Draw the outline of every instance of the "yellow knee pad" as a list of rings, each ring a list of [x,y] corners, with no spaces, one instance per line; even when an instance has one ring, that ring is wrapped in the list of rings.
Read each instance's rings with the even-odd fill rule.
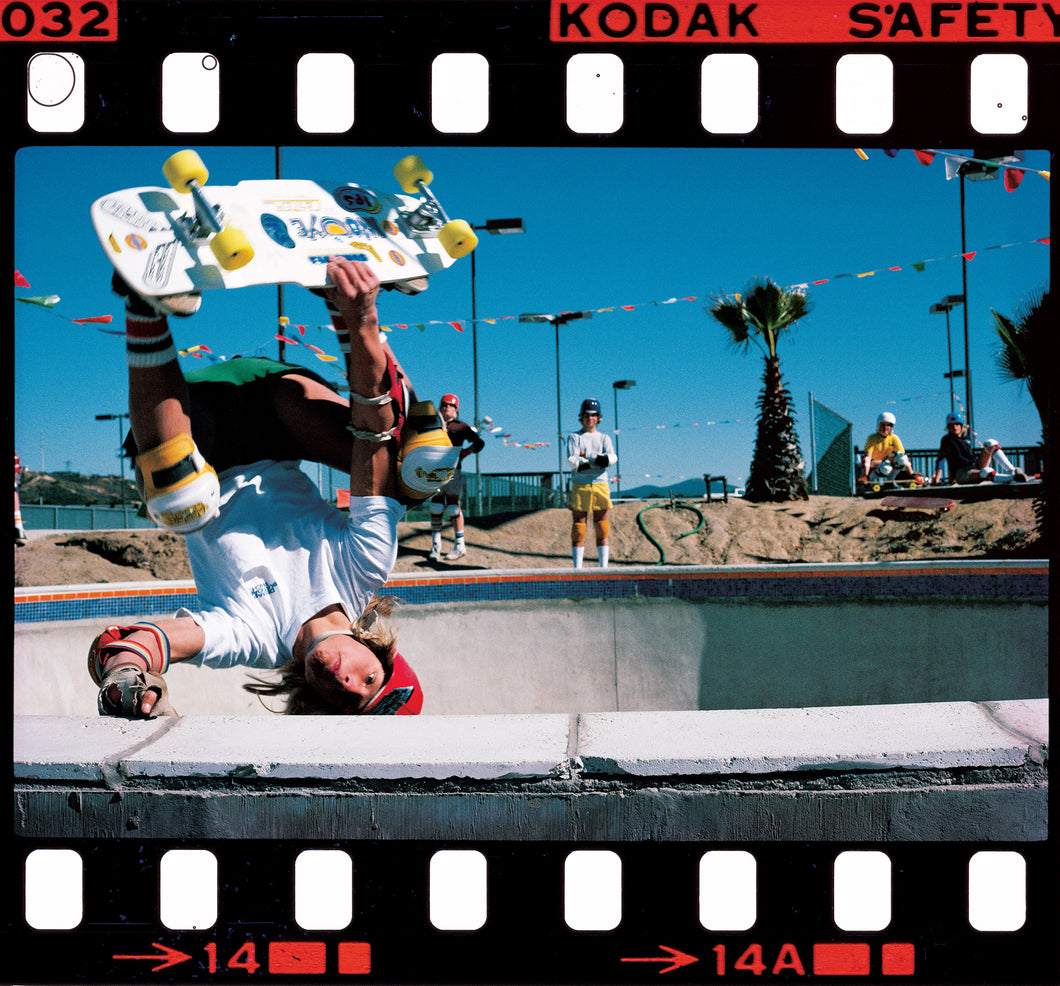
[[[453,476],[459,463],[460,447],[454,447],[432,402],[424,401],[412,405],[402,429],[402,443],[397,460],[398,482],[401,492],[410,499],[423,500],[438,492]]]
[[[219,514],[220,489],[216,473],[199,452],[190,435],[184,434],[140,455],[135,461],[144,481],[147,512],[156,524],[176,533],[187,534],[202,528]]]
[[[583,545],[587,528],[586,522],[573,522],[571,530],[571,542],[573,546]]]
[[[609,538],[609,521],[605,519],[594,522],[594,530],[597,543],[601,543],[605,541]]]

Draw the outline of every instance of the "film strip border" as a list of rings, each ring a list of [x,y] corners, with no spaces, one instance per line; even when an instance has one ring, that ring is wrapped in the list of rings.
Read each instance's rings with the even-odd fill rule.
[[[28,957],[40,950],[61,925],[64,948],[49,956],[50,981],[242,981],[307,975],[328,976],[334,981],[491,982],[646,982],[679,969],[694,981],[790,980],[836,982],[1047,982],[1056,961],[1035,944],[1050,936],[1047,900],[1053,887],[1038,845],[941,851],[935,846],[862,847],[749,845],[716,848],[677,844],[570,847],[551,843],[474,844],[372,843],[316,846],[246,843],[223,855],[191,845],[147,848],[134,843],[29,850],[24,861]]]
[[[351,134],[357,121],[357,66],[350,54],[330,52],[308,52],[298,57],[293,97],[296,124],[305,136]],[[211,134],[220,126],[222,60],[211,51],[183,51],[166,54],[160,64],[161,124],[172,135]],[[760,123],[760,64],[751,53],[718,53],[705,56],[698,66],[700,121],[705,136],[752,134]],[[486,132],[491,120],[489,59],[478,53],[448,52],[436,55],[430,63],[430,123],[436,134],[465,137]],[[572,133],[586,135],[616,134],[626,120],[626,73],[622,56],[612,53],[573,54],[563,68],[565,96],[562,118]],[[26,121],[39,134],[76,134],[86,126],[86,76],[92,64],[75,51],[35,52],[27,61]],[[894,126],[895,64],[888,55],[851,53],[836,57],[834,119],[839,132],[861,138],[883,136]],[[969,61],[968,117],[977,135],[1021,135],[1029,119],[1028,61],[1019,54],[985,53]]]
[[[747,845],[733,846],[371,842],[320,846],[303,843],[182,841],[171,846],[125,841],[90,845],[8,840],[24,891],[8,899],[12,982],[240,981],[300,977],[396,982],[616,982],[786,979],[799,981],[1055,982],[1055,850],[1051,845],[904,844],[899,846]],[[1002,136],[1026,146],[1055,147],[1060,76],[1056,48],[1025,35],[970,36],[971,4],[893,4],[857,5],[868,34],[803,45],[795,34],[763,43],[739,32],[701,44],[635,36],[646,25],[647,3],[585,5],[592,37],[554,38],[556,4],[439,2],[339,5],[313,1],[272,3],[248,17],[248,4],[101,0],[96,6],[115,13],[115,39],[33,34],[18,17],[44,10],[35,2],[0,3],[0,27],[9,28],[0,71],[12,108],[7,144],[168,143],[195,135],[196,142],[592,144],[802,146],[978,144]],[[345,894],[330,910],[347,924],[325,928],[302,925],[299,861],[307,851],[335,854],[316,860]],[[839,927],[833,914],[848,885],[836,869],[841,857],[875,888],[876,915],[885,901],[889,921],[875,930]],[[704,894],[703,874],[730,852],[727,888],[754,885],[753,900]],[[964,20],[964,33],[916,37],[912,27],[953,5]],[[595,889],[591,904],[571,890],[570,858],[587,864]],[[983,885],[1006,916],[999,924],[975,928]],[[66,911],[65,927],[40,917],[36,866],[59,864],[45,880],[45,914]],[[751,919],[744,930],[710,927],[712,906]],[[615,928],[570,926],[571,906],[600,924],[619,919]],[[747,6],[708,4],[715,16]],[[70,5],[72,26],[88,6]],[[174,874],[193,885],[169,887]],[[697,4],[654,4],[692,11]]]
[[[276,3],[256,17],[235,0],[158,4],[137,0],[99,0],[81,5],[39,0],[0,1],[0,43],[5,42],[7,91],[23,92],[24,126],[11,134],[17,142],[55,138],[128,141],[133,120],[137,142],[244,138],[257,143],[459,140],[517,144],[586,142],[605,138],[675,144],[868,142],[872,137],[889,144],[910,132],[953,140],[1019,139],[1023,146],[1048,146],[1057,69],[1055,38],[1049,3],[1005,5],[995,24],[969,27],[989,4],[909,2],[897,5],[644,3],[462,3],[452,0],[357,4],[356,10],[322,2]],[[705,17],[713,8],[735,22],[713,34],[660,37],[599,28],[617,18],[639,23],[671,8],[675,17]],[[811,44],[797,45],[798,28],[740,30],[739,17],[764,19],[778,10],[797,18]],[[86,9],[111,14],[114,37],[86,45]],[[943,38],[942,22],[965,18],[965,45],[902,44]],[[867,37],[853,26],[858,17],[876,19],[882,26]],[[852,24],[845,34],[834,29],[840,18]],[[906,20],[884,30],[886,17]],[[43,38],[48,17],[60,19]]]

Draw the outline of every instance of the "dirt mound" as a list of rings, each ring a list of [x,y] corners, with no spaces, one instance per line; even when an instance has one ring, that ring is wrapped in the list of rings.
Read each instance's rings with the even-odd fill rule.
[[[1032,500],[1006,498],[959,503],[948,512],[885,508],[878,501],[814,496],[808,501],[780,504],[753,504],[737,498],[709,504],[701,500],[649,501],[617,504],[611,514],[611,565],[748,565],[773,563],[862,562],[949,558],[1013,558],[1038,556]],[[15,552],[15,585],[32,586],[191,579],[183,538],[160,530],[120,531],[37,536]],[[467,520],[466,529],[467,554],[456,562],[429,562],[430,538],[429,522],[400,523],[397,572],[570,567],[570,513],[563,509],[551,509],[528,514]],[[595,566],[595,547],[590,529],[586,552],[586,566]],[[445,525],[444,551],[452,547],[452,527]]]

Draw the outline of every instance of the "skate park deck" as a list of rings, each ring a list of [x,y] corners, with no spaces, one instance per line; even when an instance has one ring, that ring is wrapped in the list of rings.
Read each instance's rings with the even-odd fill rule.
[[[1048,565],[1044,562],[952,562],[732,567],[661,567],[454,573],[395,577],[387,590],[406,601],[395,616],[401,650],[417,670],[426,694],[424,716],[378,719],[273,717],[241,687],[242,673],[175,666],[168,677],[179,718],[136,723],[98,719],[84,663],[88,644],[103,623],[166,615],[195,601],[191,582],[15,590],[16,826],[25,836],[157,837],[176,831],[237,838],[295,832],[340,838],[749,839],[1041,839],[1046,832]],[[47,694],[31,685],[44,675],[57,686]]]

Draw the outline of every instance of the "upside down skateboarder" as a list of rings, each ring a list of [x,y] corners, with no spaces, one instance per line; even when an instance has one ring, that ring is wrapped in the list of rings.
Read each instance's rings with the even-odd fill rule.
[[[162,527],[184,534],[201,607],[158,622],[106,627],[89,650],[89,671],[99,689],[99,713],[134,718],[174,714],[162,675],[173,662],[219,667],[241,666],[277,671],[279,681],[256,681],[243,687],[256,693],[283,697],[287,714],[418,714],[423,697],[415,674],[394,647],[395,635],[386,622],[392,601],[375,595],[389,577],[397,554],[396,526],[409,502],[430,498],[452,475],[457,456],[431,403],[418,403],[391,351],[381,340],[376,304],[380,283],[368,265],[332,257],[326,298],[346,361],[351,397],[349,404],[309,370],[268,360],[231,360],[184,380],[165,314],[134,293],[126,298],[126,321],[132,439],[137,449],[137,475],[150,516]],[[348,519],[324,501],[297,462],[303,457],[349,471],[351,500]]]

